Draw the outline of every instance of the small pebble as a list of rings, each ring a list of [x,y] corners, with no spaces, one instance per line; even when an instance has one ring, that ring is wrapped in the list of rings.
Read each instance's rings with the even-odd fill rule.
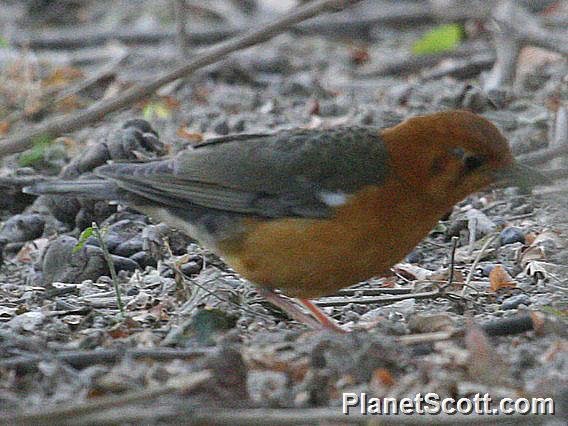
[[[415,264],[420,262],[421,260],[422,262],[423,257],[421,253],[416,251],[412,251],[411,253],[407,255],[406,260],[408,263]]]
[[[139,235],[121,243],[113,250],[113,254],[124,257],[129,257],[143,250],[143,238]]]
[[[130,256],[130,259],[134,261],[138,264],[140,265],[140,267],[144,269],[149,266],[153,267],[157,267],[157,260],[156,258],[145,251],[140,251]]]
[[[137,262],[136,262],[129,258],[127,258],[120,256],[115,255],[111,255],[112,259],[112,260],[117,271],[135,271],[136,269],[140,269],[140,267]]]
[[[530,297],[525,294],[520,294],[513,296],[505,300],[501,306],[501,309],[504,310],[518,309],[522,305],[527,305],[531,304]]]
[[[233,131],[237,133],[243,132],[246,128],[246,121],[242,118],[238,118],[234,123],[232,127],[233,127]]]
[[[519,242],[525,244],[525,237],[524,233],[520,228],[516,227],[507,227],[500,232],[500,237],[501,245],[506,245],[515,243]]]
[[[494,264],[486,264],[488,265],[483,265],[482,270],[482,272],[483,276],[487,277],[489,276],[491,271],[495,268],[496,265]]]
[[[135,296],[139,293],[139,289],[134,287],[132,288],[130,288],[126,293],[127,296]]]
[[[229,125],[227,121],[224,117],[221,117],[213,123],[213,129],[217,134],[222,135],[228,135],[230,131]]]
[[[182,272],[186,275],[192,275],[196,274],[200,272],[202,268],[202,263],[200,263],[193,261],[189,261],[181,266],[181,268]]]

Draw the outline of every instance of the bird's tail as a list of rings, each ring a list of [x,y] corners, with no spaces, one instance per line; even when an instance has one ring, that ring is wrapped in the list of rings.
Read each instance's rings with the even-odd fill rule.
[[[119,198],[119,189],[116,184],[110,181],[106,181],[101,179],[94,179],[90,180],[56,180],[49,182],[43,182],[22,188],[23,193],[35,195],[66,195],[72,197],[85,197],[97,200],[111,200]]]

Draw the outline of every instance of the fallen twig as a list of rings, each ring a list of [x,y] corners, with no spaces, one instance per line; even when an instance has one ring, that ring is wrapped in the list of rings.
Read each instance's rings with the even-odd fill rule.
[[[200,386],[210,380],[213,375],[207,370],[193,373],[161,386],[150,387],[143,390],[131,392],[124,394],[98,398],[79,404],[62,407],[57,407],[34,413],[19,415],[11,417],[4,417],[4,421],[8,424],[26,425],[63,423],[69,418],[74,418],[96,412],[137,402],[151,400],[164,395],[182,391],[186,393]]]
[[[67,363],[78,369],[84,368],[99,363],[103,363],[108,364],[117,362],[124,358],[141,359],[151,359],[157,361],[166,361],[176,359],[194,359],[212,353],[212,349],[181,349],[159,348],[152,348],[148,349],[132,349],[128,350],[118,349],[106,349],[87,351],[66,351],[53,354],[48,353],[24,355],[2,360],[0,360],[0,368],[16,368],[24,370],[35,369],[38,363],[44,361],[55,360]]]
[[[293,31],[300,34],[342,36],[347,36],[351,37],[360,35],[376,25],[392,25],[435,22],[441,15],[427,4],[412,3],[400,4],[392,2],[387,9],[381,10],[372,4],[363,11],[355,16],[344,16],[340,17],[330,16],[323,17],[294,26]],[[122,28],[117,30],[103,31],[98,28],[83,28],[60,29],[55,32],[42,31],[41,35],[32,37],[22,34],[15,33],[8,41],[11,46],[25,46],[30,49],[70,49],[104,45],[113,39],[125,44],[156,44],[176,37],[176,30],[134,30],[130,28]],[[199,31],[187,31],[187,43],[194,46],[199,45],[209,45],[246,32],[249,27],[220,27]],[[463,8],[461,19],[472,18],[472,13],[471,9]],[[350,3],[346,0],[342,3]]]
[[[533,166],[544,163],[564,155],[568,155],[568,144],[563,144],[565,145],[560,145],[543,149],[538,151],[517,156],[517,159],[524,164]]]
[[[175,0],[174,4],[175,8],[176,20],[176,38],[177,46],[179,50],[179,54],[182,59],[188,54],[189,50],[189,41],[188,39],[186,23],[188,15],[188,5],[186,0]]]
[[[379,297],[369,297],[353,298],[347,299],[343,297],[339,298],[328,298],[314,302],[319,307],[330,307],[343,306],[351,303],[362,304],[389,304],[400,301],[410,299],[431,299],[440,296],[444,293],[437,289],[432,291],[397,295],[390,295]]]
[[[550,147],[568,146],[568,108],[565,106],[560,106],[558,110],[557,110],[554,128],[554,132],[551,139]],[[568,158],[564,157],[559,158],[555,158],[551,163],[551,167],[566,168],[568,165]]]
[[[469,415],[457,414],[453,415],[439,414],[434,416],[422,415],[408,416],[381,414],[374,419],[368,415],[359,414],[359,406],[347,415],[343,414],[340,407],[328,407],[330,408],[294,409],[221,409],[212,410],[200,409],[189,410],[185,417],[195,424],[204,424],[219,425],[223,424],[238,425],[294,425],[317,424],[344,424],[383,425],[398,424],[411,425],[420,424],[429,425],[433,423],[443,425],[465,425],[498,424],[502,422],[508,424],[537,424],[544,423],[548,416],[498,415],[485,416],[481,415]]]
[[[512,86],[515,77],[517,66],[517,61],[522,47],[530,45],[554,51],[568,56],[568,35],[547,30],[541,24],[535,17],[524,9],[516,2],[507,0],[499,3],[492,16],[495,24],[492,31],[497,58],[493,68],[486,77],[483,85],[484,91],[488,93],[494,90],[499,90],[506,86]]]
[[[491,53],[484,53],[465,59],[456,60],[453,64],[446,66],[440,67],[424,72],[421,76],[421,80],[432,80],[439,79],[446,76],[450,76],[459,79],[463,79],[475,77],[483,71],[490,69],[495,62],[495,56]]]
[[[452,238],[452,242],[450,256],[449,276],[448,281],[446,286],[451,286],[453,282],[454,278],[455,259],[455,255],[459,238],[460,237],[454,236]]]
[[[465,296],[473,278],[476,269],[483,256],[488,248],[498,236],[499,234],[495,233],[495,234],[487,239],[479,251],[472,265],[464,283],[461,295]]]
[[[446,59],[450,59],[476,62],[479,61],[489,62],[489,66],[495,62],[495,56],[490,48],[469,43],[462,45],[453,50],[441,52],[421,55],[408,54],[398,58],[367,66],[355,72],[358,77],[367,78],[371,78],[389,75],[395,75],[402,76],[418,72],[426,68],[432,67]],[[460,71],[457,65],[453,70],[447,70],[445,75]],[[427,74],[421,78],[434,78]],[[432,73],[441,71],[436,69]]]
[[[349,288],[340,290],[332,296],[357,296],[355,295],[364,296],[375,296],[385,294],[395,295],[400,294],[408,294],[412,292],[412,288],[405,288],[402,287],[398,288],[369,288],[353,289]]]
[[[0,141],[0,157],[25,150],[33,146],[35,140],[39,137],[57,137],[64,133],[74,131],[99,121],[107,114],[122,108],[148,96],[164,85],[180,78],[186,77],[199,69],[212,64],[232,53],[265,41],[289,29],[291,26],[310,18],[326,10],[337,10],[361,0],[352,0],[348,2],[344,0],[319,0],[310,3],[279,19],[258,29],[246,33],[212,47],[181,66],[144,84],[132,87],[116,97],[101,101],[84,110],[55,119],[50,122],[38,126],[30,130]]]
[[[452,330],[432,332],[428,333],[423,333],[400,336],[396,338],[397,342],[407,345],[421,344],[447,340],[457,337],[463,337],[463,330],[457,329]]]

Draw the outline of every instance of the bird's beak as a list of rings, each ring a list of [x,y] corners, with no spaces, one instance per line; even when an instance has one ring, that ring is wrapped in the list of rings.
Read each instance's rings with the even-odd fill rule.
[[[507,187],[518,187],[522,189],[529,190],[538,185],[544,185],[552,183],[550,179],[540,172],[532,168],[515,161],[506,166],[494,171],[495,182],[498,186]]]

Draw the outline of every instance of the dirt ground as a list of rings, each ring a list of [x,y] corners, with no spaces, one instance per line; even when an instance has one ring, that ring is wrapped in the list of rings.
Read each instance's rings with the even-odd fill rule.
[[[547,162],[531,156],[553,146],[568,145],[568,62],[562,54],[528,45],[520,52],[512,88],[505,84],[488,93],[482,88],[496,58],[488,19],[455,19],[465,28],[465,40],[450,52],[425,54],[423,63],[410,53],[414,43],[441,23],[434,19],[404,17],[387,22],[365,23],[363,18],[428,3],[367,1],[348,11],[316,18],[321,24],[302,27],[240,52],[161,88],[156,94],[53,141],[37,141],[31,150],[4,158],[0,176],[3,262],[0,271],[0,412],[12,424],[340,424],[375,421],[372,417],[346,416],[341,413],[343,393],[400,398],[433,392],[442,397],[460,398],[489,393],[495,402],[503,398],[554,398],[556,416],[437,416],[434,422],[563,424],[568,411],[568,193],[564,191],[567,163],[560,152]],[[457,108],[472,109],[493,121],[505,134],[519,159],[548,172],[553,182],[527,193],[514,188],[488,190],[462,200],[388,277],[376,278],[317,301],[320,307],[351,332],[345,335],[309,330],[257,296],[254,287],[194,241],[167,228],[147,251],[142,237],[157,231],[148,218],[121,206],[85,201],[70,203],[20,194],[21,187],[43,178],[90,171],[86,160],[103,142],[115,160],[138,150],[151,157],[170,154],[207,138],[229,134],[269,132],[292,127],[312,128],[351,125],[390,127],[410,116]],[[5,1],[5,14],[0,20],[0,131],[5,139],[60,114],[72,113],[173,68],[181,55],[175,41],[174,1]],[[208,34],[209,39],[186,46],[185,58],[213,43],[215,34],[242,29],[282,14],[289,2],[215,1],[202,7],[192,1],[186,29],[190,35]],[[94,235],[75,251],[82,230],[97,220],[117,267],[124,311],[121,315],[108,266]],[[159,135],[160,143],[151,149],[130,146],[121,124],[136,117],[148,120]],[[530,15],[551,23],[546,29],[560,38],[566,29],[553,23],[568,21],[568,1],[531,3]],[[341,16],[356,24],[348,30],[328,23]],[[390,423],[424,423],[425,418],[389,417]],[[106,75],[100,71],[125,53]],[[103,163],[108,157],[100,156],[90,164]]]

